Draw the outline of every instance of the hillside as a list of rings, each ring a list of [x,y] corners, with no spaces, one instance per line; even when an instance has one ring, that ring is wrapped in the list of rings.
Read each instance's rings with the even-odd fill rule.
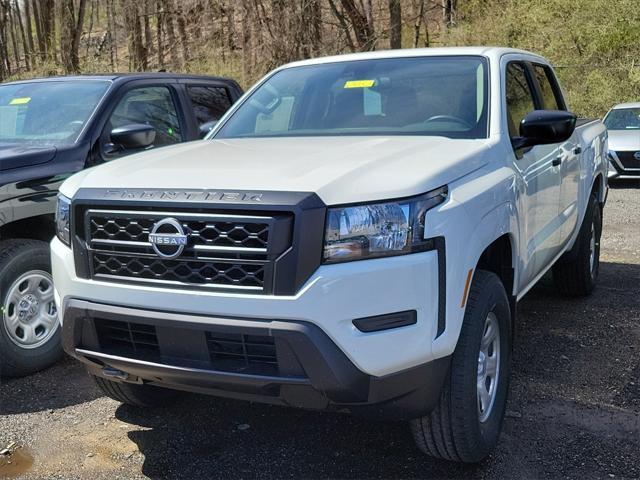
[[[275,66],[302,58],[363,50],[452,45],[499,45],[527,49],[544,55],[555,64],[572,109],[583,116],[601,116],[615,103],[640,99],[640,9],[636,0],[197,0],[0,0],[0,80],[69,73],[152,70],[164,69],[232,76],[246,88]]]
[[[534,51],[550,59],[556,67],[571,108],[581,115],[602,116],[613,104],[628,101],[640,101],[640,4],[635,0],[468,0],[460,7],[458,24],[443,36],[443,44],[468,45],[473,44],[509,46]]]

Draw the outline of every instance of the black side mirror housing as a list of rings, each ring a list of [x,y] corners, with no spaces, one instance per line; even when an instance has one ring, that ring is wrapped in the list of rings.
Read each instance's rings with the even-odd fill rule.
[[[569,140],[575,129],[577,118],[575,114],[566,111],[552,110],[537,110],[531,112],[526,115],[520,124],[520,136],[512,139],[513,146],[516,150],[540,145],[559,143]]]
[[[146,148],[154,144],[156,133],[154,128],[145,124],[130,124],[115,128],[111,132],[111,141],[124,149],[137,149]]]

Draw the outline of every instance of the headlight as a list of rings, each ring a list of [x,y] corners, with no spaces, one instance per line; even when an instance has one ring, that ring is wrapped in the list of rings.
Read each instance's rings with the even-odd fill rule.
[[[70,246],[70,210],[71,200],[61,194],[58,194],[57,201],[57,206],[55,218],[56,230],[56,235],[62,242],[68,246]]]
[[[324,263],[332,263],[404,254],[423,250],[430,244],[424,239],[425,217],[427,211],[443,202],[447,195],[447,187],[445,186],[426,194],[401,200],[380,203],[330,208],[328,212],[325,230],[325,239],[323,259]]]

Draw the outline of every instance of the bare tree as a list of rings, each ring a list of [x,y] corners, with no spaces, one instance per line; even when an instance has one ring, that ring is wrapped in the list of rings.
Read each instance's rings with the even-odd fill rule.
[[[127,33],[127,43],[129,55],[129,60],[130,68],[135,71],[146,70],[147,64],[146,51],[143,44],[143,35],[141,23],[139,3],[127,0],[121,0],[121,7],[123,12],[125,25]]]
[[[75,11],[74,0],[58,0],[58,4],[60,9],[60,52],[63,65],[67,73],[77,73],[80,71],[79,60],[79,47],[83,26],[86,7],[86,0],[79,0],[77,15]]]
[[[370,0],[364,4],[364,11],[357,6],[354,0],[341,0],[342,9],[349,20],[356,39],[358,49],[362,51],[371,50],[375,49],[375,35],[372,17],[372,9]]]
[[[24,29],[22,14],[20,9],[19,0],[14,0],[15,20],[18,24],[20,32],[24,54],[25,69],[29,70],[31,69],[30,48],[26,36],[25,27]]]

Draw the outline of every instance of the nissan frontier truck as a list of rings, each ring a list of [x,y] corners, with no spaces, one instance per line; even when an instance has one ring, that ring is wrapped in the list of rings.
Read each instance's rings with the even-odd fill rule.
[[[51,244],[56,303],[62,315],[63,346],[69,354],[85,363],[105,394],[127,404],[148,407],[169,401],[181,390],[300,408],[346,412],[377,418],[408,420],[419,448],[434,457],[473,463],[486,457],[498,441],[506,405],[518,301],[551,269],[558,292],[573,296],[589,295],[597,284],[603,208],[607,191],[607,132],[601,121],[579,120],[569,111],[551,64],[539,55],[511,49],[477,47],[386,51],[322,58],[285,65],[268,74],[229,110],[206,139],[146,153],[78,173],[62,184],[58,199],[57,236]]]

